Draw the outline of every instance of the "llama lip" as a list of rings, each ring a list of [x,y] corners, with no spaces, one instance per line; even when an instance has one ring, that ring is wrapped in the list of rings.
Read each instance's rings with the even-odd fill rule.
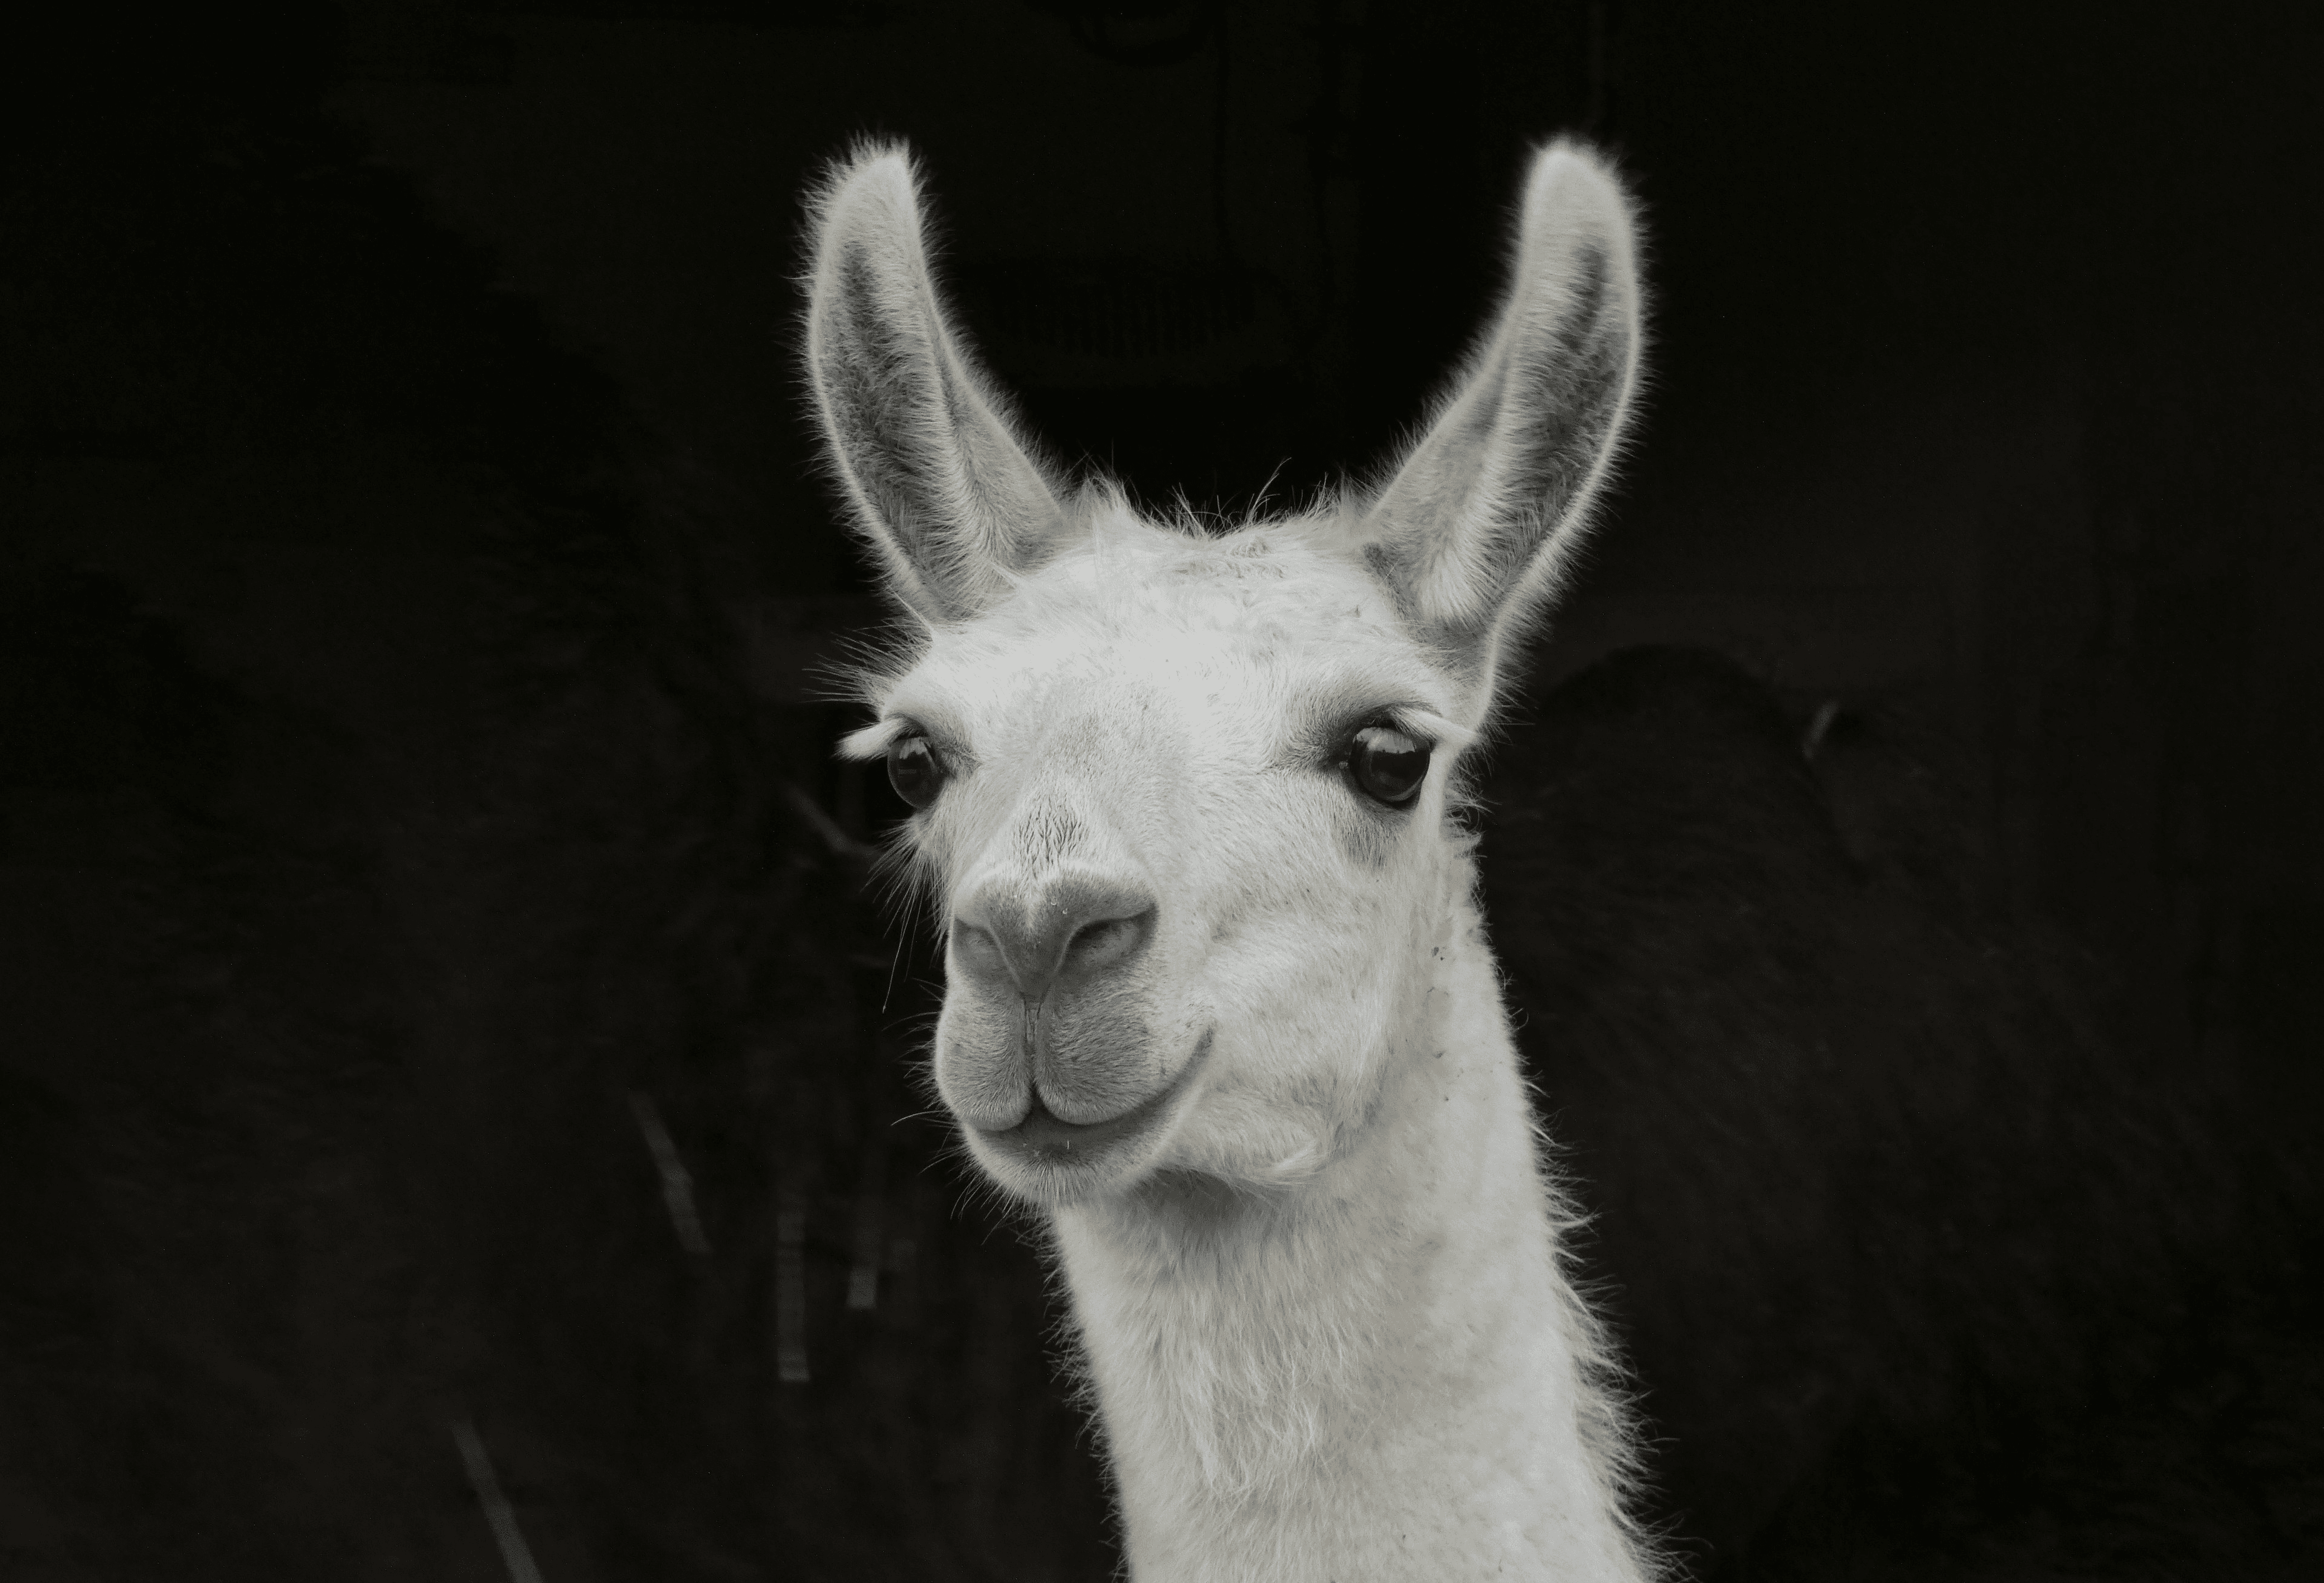
[[[1207,1058],[1215,1029],[1204,1032],[1193,1055],[1167,1085],[1126,1113],[1102,1122],[1078,1125],[1059,1119],[1047,1110],[1036,1092],[1028,1116],[1008,1129],[975,1129],[981,1138],[1028,1162],[1056,1167],[1086,1166],[1098,1162],[1113,1144],[1145,1133],[1164,1114]]]

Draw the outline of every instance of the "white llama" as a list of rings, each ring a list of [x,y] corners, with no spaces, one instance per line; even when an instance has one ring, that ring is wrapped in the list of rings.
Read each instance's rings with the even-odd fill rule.
[[[1139,1580],[1642,1578],[1655,1569],[1622,1508],[1628,1453],[1598,1331],[1561,1267],[1565,1207],[1548,1176],[1476,903],[1472,846],[1456,821],[1462,753],[1485,727],[1509,650],[1570,560],[1638,384],[1641,303],[1631,214],[1617,180],[1583,148],[1555,143],[1530,169],[1508,304],[1432,425],[1383,489],[1219,537],[1139,517],[1111,484],[1065,490],[1027,447],[948,321],[929,271],[910,156],[896,147],[861,152],[819,193],[807,355],[837,477],[919,640],[869,686],[879,719],[846,743],[853,757],[881,757],[909,803],[908,849],[948,930],[948,988],[936,1037],[935,1079],[978,1164],[1053,1227]]]

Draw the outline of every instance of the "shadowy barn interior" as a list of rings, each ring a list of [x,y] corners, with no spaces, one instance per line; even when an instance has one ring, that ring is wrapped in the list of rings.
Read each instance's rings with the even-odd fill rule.
[[[1584,1265],[1629,1349],[1672,1552],[1703,1578],[2305,1578],[2324,1560],[2324,1307],[2315,1162],[2324,969],[2324,542],[2315,530],[2320,338],[2303,222],[2320,162],[2311,55],[2261,6],[1751,8],[1644,0],[288,0],[168,10],[58,5],[6,51],[0,296],[0,1573],[28,1579],[1094,1579],[1113,1566],[1100,1459],[1052,1364],[1064,1347],[1028,1232],[971,1190],[916,1069],[942,966],[927,930],[866,875],[898,800],[829,747],[859,717],[828,671],[885,618],[816,470],[796,361],[798,193],[858,134],[909,137],[931,173],[958,312],[1052,448],[1229,523],[1381,464],[1491,305],[1526,152],[1563,129],[1613,149],[1646,200],[1655,298],[1653,396],[1624,479],[1483,782],[1488,908],[1544,1106],[1589,1207]]]

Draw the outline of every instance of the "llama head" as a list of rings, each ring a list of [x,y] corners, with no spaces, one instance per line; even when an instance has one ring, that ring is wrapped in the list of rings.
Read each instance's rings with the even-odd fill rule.
[[[936,1037],[935,1080],[976,1159],[1005,1190],[1049,1205],[1094,1199],[1179,1171],[1250,1185],[1296,1183],[1326,1166],[1360,1127],[1387,1063],[1416,1050],[1437,948],[1471,873],[1451,815],[1458,758],[1487,721],[1505,648],[1556,584],[1609,463],[1636,389],[1642,328],[1631,217],[1618,184],[1588,153],[1559,143],[1533,162],[1508,302],[1419,440],[1382,488],[1222,536],[1141,518],[1110,484],[1066,489],[1026,445],[949,323],[929,273],[912,162],[901,149],[871,149],[840,166],[816,200],[807,358],[838,484],[920,639],[868,682],[878,721],[848,740],[851,755],[881,757],[915,811],[904,837],[947,937],[947,991]]]

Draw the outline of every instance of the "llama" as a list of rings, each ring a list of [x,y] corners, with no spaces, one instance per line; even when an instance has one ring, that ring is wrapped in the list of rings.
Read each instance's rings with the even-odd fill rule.
[[[1060,489],[954,331],[931,279],[911,156],[872,147],[838,166],[818,197],[806,352],[836,479],[918,641],[865,682],[877,716],[843,751],[886,765],[912,813],[899,855],[936,899],[948,948],[933,1075],[974,1161],[1000,1189],[1046,1215],[1065,1278],[1138,1579],[1645,1578],[1656,1569],[1623,1505],[1631,1458],[1603,1339],[1562,1266],[1566,1206],[1548,1172],[1478,910],[1472,844],[1461,825],[1462,754],[1487,728],[1508,655],[1567,566],[1620,439],[1640,376],[1641,303],[1631,208],[1617,179],[1586,149],[1561,141],[1532,162],[1507,304],[1425,431],[1384,486],[1220,537],[1139,517],[1113,484]]]

